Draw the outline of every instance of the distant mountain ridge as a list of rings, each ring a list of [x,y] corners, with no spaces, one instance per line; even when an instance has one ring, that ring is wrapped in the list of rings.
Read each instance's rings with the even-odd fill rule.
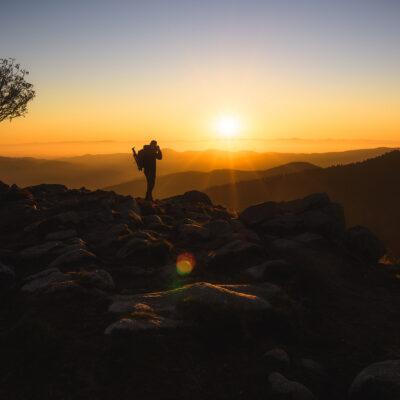
[[[22,158],[0,157],[0,179],[8,184],[16,184],[23,187],[45,183],[60,183],[72,188],[79,188],[83,186],[92,189],[103,188],[143,177],[142,173],[138,171],[133,161],[130,147],[125,153],[89,155],[59,158],[53,160],[29,158]],[[194,171],[209,172],[215,170],[222,170],[261,171],[293,162],[307,162],[322,167],[359,161],[386,153],[394,149],[386,148],[378,148],[374,149],[365,149],[340,152],[300,154],[292,153],[259,153],[248,151],[235,152],[215,150],[178,152],[170,149],[163,149],[163,161],[158,164],[158,176],[181,172]]]
[[[346,212],[346,219],[351,225],[360,224],[368,227],[378,234],[396,255],[400,255],[400,151],[394,151],[378,157],[355,163],[330,167],[323,169],[315,169],[287,175],[276,176],[233,184],[211,187],[205,190],[214,202],[240,210],[250,205],[267,201],[287,201],[316,192],[326,192],[333,200],[343,205]]]
[[[221,170],[214,170],[209,172],[193,171],[182,172],[165,175],[158,177],[156,186],[154,191],[155,197],[160,198],[170,197],[190,190],[202,190],[213,184],[224,184],[255,179],[259,179],[268,176],[278,175],[320,168],[312,164],[303,162],[295,162],[276,167],[263,171]],[[106,187],[105,190],[112,190],[120,194],[136,196],[143,196],[146,190],[146,182],[144,177],[138,179],[116,185]]]

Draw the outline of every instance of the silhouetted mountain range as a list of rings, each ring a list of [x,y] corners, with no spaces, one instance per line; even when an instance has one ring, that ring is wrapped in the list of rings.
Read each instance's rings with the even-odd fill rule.
[[[243,181],[263,178],[269,176],[291,173],[321,168],[309,163],[299,162],[294,162],[262,171],[221,170],[216,170],[208,172],[194,171],[189,171],[159,176],[154,192],[156,198],[164,198],[172,196],[191,190],[202,190],[212,185],[216,185],[228,184]],[[146,190],[146,181],[143,175],[141,178],[117,185],[106,187],[105,190],[112,190],[120,194],[136,196],[143,196]]]
[[[42,183],[55,183],[60,182],[70,187],[82,187],[97,188],[103,186],[105,182],[109,184],[113,183],[122,179],[127,179],[132,176],[132,163],[128,164],[130,168],[99,163],[91,165],[75,162],[29,158],[18,158],[0,157],[0,179],[10,184],[16,184],[22,186],[29,186]]]
[[[378,234],[393,253],[400,256],[400,151],[394,151],[365,161],[342,166],[335,166],[323,169],[315,169],[298,173],[271,177],[208,188],[206,191],[215,202],[237,209],[244,209],[250,205],[266,201],[285,201],[308,195],[315,192],[326,192],[333,200],[343,205],[345,209],[347,221],[351,224],[360,224],[368,227]]]
[[[130,148],[126,153],[114,154],[87,155],[75,157],[66,157],[55,160],[49,160],[29,158],[18,158],[0,157],[0,179],[9,184],[16,184],[20,186],[27,186],[45,183],[60,183],[72,188],[78,188],[84,186],[92,189],[106,187],[139,178],[143,176],[134,165]],[[225,169],[245,171],[261,171],[292,162],[306,162],[322,167],[359,161],[382,154],[392,150],[388,148],[377,148],[339,152],[303,154],[289,153],[259,153],[247,151],[234,152],[214,150],[177,152],[170,149],[163,149],[163,161],[158,164],[158,176],[181,172],[194,171],[210,172],[214,170]],[[216,182],[209,185],[219,184],[223,182]]]

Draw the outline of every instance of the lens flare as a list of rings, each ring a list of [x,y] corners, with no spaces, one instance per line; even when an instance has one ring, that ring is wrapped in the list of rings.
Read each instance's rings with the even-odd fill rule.
[[[177,258],[176,267],[178,275],[183,276],[189,275],[192,271],[195,265],[195,258],[193,254],[186,252],[187,253],[180,254]]]

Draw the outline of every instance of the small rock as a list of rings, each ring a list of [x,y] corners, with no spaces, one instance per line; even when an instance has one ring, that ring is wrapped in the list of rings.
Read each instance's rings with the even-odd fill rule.
[[[54,218],[63,223],[69,223],[77,225],[81,220],[81,219],[77,212],[73,211],[69,211],[67,212],[61,213],[55,216],[56,217]]]
[[[184,240],[205,240],[209,239],[210,235],[210,231],[206,228],[198,225],[192,224],[182,224],[179,228],[180,234],[180,238]]]
[[[143,217],[143,221],[145,225],[155,224],[160,225],[164,225],[163,221],[160,217],[159,215],[153,214],[155,215],[151,215],[145,216]]]
[[[63,230],[55,232],[49,233],[46,237],[45,239],[48,241],[57,241],[71,238],[77,236],[77,232],[75,229],[72,229],[68,230]]]
[[[245,268],[255,262],[259,262],[260,257],[263,253],[263,249],[259,245],[238,239],[231,242],[217,250],[211,251],[208,255],[208,260],[207,260],[209,267],[221,269],[225,270],[237,267]]]
[[[266,269],[266,267],[265,263],[263,263],[258,265],[250,267],[243,271],[244,274],[254,279],[259,280],[263,280]]]
[[[131,212],[133,212],[140,217],[141,213],[140,207],[135,199],[129,196],[125,197],[123,201],[119,201],[114,205],[114,209],[119,212],[119,213],[125,217],[129,217],[131,216]]]
[[[68,274],[72,279],[77,280],[80,284],[92,286],[102,289],[110,290],[115,288],[115,284],[113,279],[111,275],[106,271],[102,269],[97,269],[92,271],[81,271],[77,273],[72,273]]]
[[[126,235],[132,233],[128,227],[128,225],[123,223],[119,224],[117,224],[112,226],[107,232],[109,236],[117,236]]]
[[[57,293],[62,292],[80,292],[83,290],[82,289],[78,283],[74,281],[70,281],[66,280],[68,281],[60,281],[52,282],[44,288],[43,292],[49,294]]]
[[[117,258],[122,259],[126,258],[143,247],[146,247],[148,243],[150,235],[148,233],[148,237],[139,236],[134,234],[130,240],[126,243],[123,246],[117,253],[116,256]],[[143,233],[145,232],[140,232]]]
[[[60,246],[61,246],[61,243],[57,241],[50,241],[52,242],[47,242],[43,244],[30,247],[23,250],[20,253],[21,258],[26,259],[38,258],[49,254],[54,250]]]
[[[25,279],[21,290],[27,292],[34,292],[42,289],[53,283],[58,282],[64,282],[70,279],[57,268],[50,268],[30,276]]]
[[[271,277],[287,277],[293,274],[294,270],[291,264],[284,260],[276,259],[278,260],[270,260],[266,261],[261,264],[251,267],[243,271],[245,275],[259,281],[263,281]]]
[[[116,322],[106,328],[105,333],[107,335],[120,331],[143,331],[163,329],[167,329],[176,328],[183,324],[179,321],[178,321],[154,315],[150,317],[146,318],[123,318]]]
[[[228,221],[220,219],[215,220],[211,221],[207,224],[203,226],[208,229],[213,237],[218,239],[219,238],[227,238],[232,235],[232,228]]]
[[[313,244],[320,243],[324,242],[324,237],[318,234],[310,232],[305,232],[291,238],[294,239],[292,240],[305,244]]]
[[[49,266],[51,268],[58,267],[71,264],[76,263],[88,262],[96,260],[96,255],[82,248],[78,248],[67,252],[57,257]]]
[[[34,193],[43,192],[48,193],[53,195],[57,194],[58,195],[65,193],[69,190],[68,189],[65,185],[57,184],[41,184],[37,185],[25,188]]]
[[[300,383],[295,381],[291,381],[279,373],[275,372],[269,375],[268,380],[270,384],[273,391],[278,394],[285,396],[285,398],[292,400],[316,400],[313,394],[307,387]]]
[[[278,238],[280,239],[273,240],[271,243],[272,248],[277,251],[280,252],[295,251],[301,248],[302,246],[299,242],[292,240],[284,238]]]
[[[15,280],[15,274],[14,270],[10,267],[0,262],[0,289],[5,289],[10,288]]]
[[[288,370],[290,366],[290,359],[288,354],[284,350],[277,348],[275,349],[269,350],[269,351],[265,353],[263,357],[266,362],[270,367],[277,368],[280,370]]]

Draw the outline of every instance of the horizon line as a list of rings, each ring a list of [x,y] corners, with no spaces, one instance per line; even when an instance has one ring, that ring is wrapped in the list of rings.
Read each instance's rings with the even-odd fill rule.
[[[239,137],[230,139],[232,141],[248,141],[271,142],[287,142],[330,143],[334,142],[339,143],[376,143],[376,144],[384,142],[394,144],[396,143],[400,145],[400,140],[384,139],[370,139],[362,138],[358,139],[336,138],[331,138],[313,139],[297,137],[285,138],[243,138]],[[32,142],[15,143],[1,143],[2,146],[9,146],[13,147],[26,146],[56,145],[75,144],[112,144],[110,143],[119,144],[136,142],[147,142],[149,139],[123,140],[112,140],[105,139],[103,140],[87,140],[65,141]],[[220,138],[214,138],[212,139],[186,140],[187,139],[175,139],[163,140],[164,143],[200,143],[214,141],[226,141],[226,139]],[[385,147],[384,145],[379,147]]]

